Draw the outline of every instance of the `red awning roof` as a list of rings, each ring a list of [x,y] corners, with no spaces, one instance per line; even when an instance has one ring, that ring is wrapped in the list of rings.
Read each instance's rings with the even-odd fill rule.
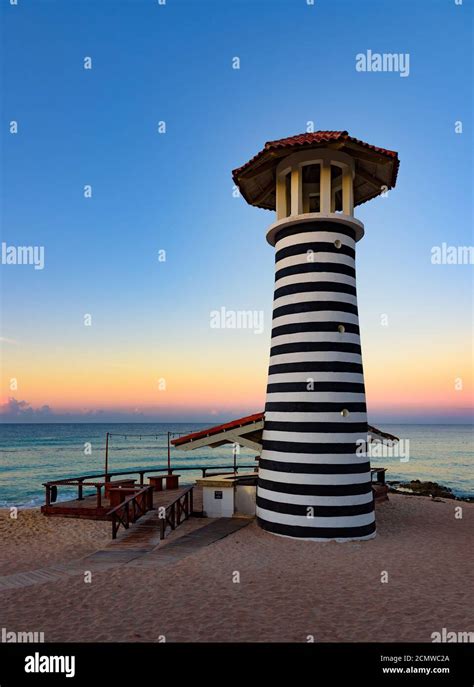
[[[244,427],[261,422],[264,418],[264,412],[260,412],[222,424],[201,430],[172,440],[171,442],[177,449],[182,445],[208,437],[210,438],[221,433],[238,428]],[[382,431],[368,424],[368,432],[372,433],[388,441],[398,441],[398,437]],[[232,437],[227,440],[231,443],[236,442],[236,438]],[[261,445],[261,432],[264,430],[259,430],[259,441]],[[212,446],[212,439],[208,444]]]
[[[171,442],[175,447],[188,442],[214,435],[233,429],[261,421],[264,417],[264,413],[261,412],[225,423],[183,436],[173,440]]]

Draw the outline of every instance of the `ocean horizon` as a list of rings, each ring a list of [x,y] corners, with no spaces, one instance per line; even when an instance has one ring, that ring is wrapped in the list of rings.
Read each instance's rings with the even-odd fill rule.
[[[1,468],[0,473],[0,507],[34,507],[44,503],[43,482],[86,474],[99,474],[104,472],[106,431],[111,434],[109,442],[109,471],[136,470],[140,468],[167,467],[167,433],[184,434],[207,427],[210,423],[90,423],[0,423]],[[372,465],[387,467],[387,480],[411,480],[434,481],[448,487],[459,497],[474,497],[474,427],[468,424],[438,425],[393,424],[385,423],[381,427],[400,438],[409,456],[385,455],[371,459]],[[192,483],[200,474],[199,466],[232,466],[233,460],[231,444],[213,449],[207,448],[185,451],[171,448],[171,463],[173,468],[188,467],[197,469],[184,472],[181,483]],[[238,465],[253,465],[256,453],[241,447],[237,460]],[[59,488],[59,500],[74,498],[75,489]]]

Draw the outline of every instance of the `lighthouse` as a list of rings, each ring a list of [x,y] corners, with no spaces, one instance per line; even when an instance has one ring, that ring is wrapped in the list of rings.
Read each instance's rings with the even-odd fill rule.
[[[276,219],[267,230],[267,240],[275,250],[275,279],[270,354],[262,444],[257,487],[257,520],[262,528],[277,535],[319,541],[365,540],[375,536],[376,529],[369,457],[367,453],[367,415],[356,288],[356,244],[364,236],[364,226],[354,215],[354,207],[384,193],[395,186],[399,163],[398,154],[351,137],[347,131],[319,131],[268,142],[249,162],[232,172],[234,181],[249,204],[276,212]]]

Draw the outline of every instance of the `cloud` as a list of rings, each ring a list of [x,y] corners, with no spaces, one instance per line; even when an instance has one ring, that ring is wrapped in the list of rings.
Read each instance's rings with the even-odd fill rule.
[[[0,406],[0,413],[3,417],[19,419],[38,418],[49,418],[53,413],[49,405],[44,405],[38,408],[33,408],[30,403],[23,401],[19,401],[11,396],[6,403]]]
[[[157,416],[147,416],[137,408],[130,411],[124,411],[112,409],[96,409],[84,408],[75,412],[56,410],[46,404],[39,407],[33,407],[29,402],[10,397],[6,403],[0,404],[0,417],[3,422],[23,422],[27,423],[40,422],[123,422],[135,422],[156,421],[161,419]]]
[[[84,408],[76,410],[58,410],[46,405],[34,408],[29,402],[10,397],[6,403],[0,405],[0,418],[3,423],[88,423],[142,423],[146,422],[157,423],[163,422],[182,423],[201,423],[227,421],[233,417],[245,416],[254,412],[254,408],[248,407],[226,411],[219,411],[215,409],[203,411],[198,408],[147,408],[142,410],[136,407],[128,409],[100,408]]]

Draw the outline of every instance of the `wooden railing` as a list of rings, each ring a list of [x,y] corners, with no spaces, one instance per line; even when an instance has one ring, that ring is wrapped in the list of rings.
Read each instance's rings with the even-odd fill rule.
[[[188,467],[179,466],[169,469],[166,467],[113,472],[80,476],[64,479],[50,481],[43,484],[46,491],[45,503],[48,507],[57,498],[52,498],[53,489],[54,487],[57,496],[57,486],[70,487],[77,487],[77,500],[83,500],[84,496],[84,488],[93,487],[96,489],[97,499],[97,507],[101,507],[102,497],[101,490],[105,483],[111,481],[111,477],[122,476],[139,475],[139,485],[144,487],[144,477],[149,473],[156,473],[163,472],[171,474],[176,471],[201,471],[203,478],[207,476],[208,471],[221,471],[214,474],[232,474],[235,472],[233,466],[217,466],[212,465],[204,467],[200,466]],[[249,468],[255,469],[255,464],[251,465],[238,465],[236,471],[242,468],[246,469]],[[227,473],[223,473],[222,470],[227,470]],[[102,478],[105,481],[98,481]],[[89,482],[86,480],[93,480]]]
[[[45,505],[50,506],[52,502],[55,502],[57,498],[57,486],[77,486],[78,490],[78,500],[83,500],[83,487],[94,487],[96,490],[97,507],[100,508],[102,503],[102,496],[101,489],[105,486],[105,482],[88,482],[84,484],[84,481],[91,477],[78,477],[80,478],[75,478],[53,481],[42,484],[44,485],[46,491],[45,498]]]
[[[371,480],[372,482],[376,482],[381,484],[385,484],[385,479],[386,475],[385,474],[387,470],[386,468],[371,467]]]
[[[135,493],[126,498],[123,502],[108,512],[107,515],[112,521],[112,538],[115,539],[117,535],[117,532],[121,525],[127,529],[148,511],[153,509],[153,486],[145,486]]]
[[[160,521],[160,539],[164,539],[165,537],[166,530],[168,526],[173,530],[192,515],[193,511],[193,486],[190,486],[183,492],[170,504],[166,507],[162,513],[158,510]]]

